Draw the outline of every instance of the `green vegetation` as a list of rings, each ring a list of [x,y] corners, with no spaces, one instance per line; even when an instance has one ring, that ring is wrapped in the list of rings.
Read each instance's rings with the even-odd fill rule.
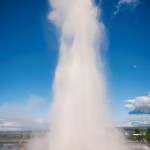
[[[4,131],[6,132],[0,131],[0,142],[7,141],[26,141],[34,137],[35,136],[41,136],[45,135],[48,131]]]
[[[9,140],[14,139],[12,140],[17,140],[20,139],[18,140],[30,139],[32,135],[31,132],[0,132],[0,140]]]
[[[139,129],[135,129],[134,132],[136,134],[140,134],[141,133]]]
[[[144,138],[149,142],[150,142],[150,128],[148,128],[145,134]]]
[[[150,142],[150,128],[146,128],[142,127],[144,128],[130,128],[124,129],[124,131],[122,132],[124,132],[127,139],[131,141],[137,141],[141,142],[148,143]]]

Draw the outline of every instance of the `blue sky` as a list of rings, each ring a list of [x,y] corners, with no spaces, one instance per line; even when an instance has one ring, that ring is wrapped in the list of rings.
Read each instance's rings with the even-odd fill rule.
[[[115,108],[114,110],[118,116],[123,117],[127,117],[128,111],[124,110],[123,105],[124,107],[124,101],[138,96],[148,95],[150,87],[149,82],[150,84],[150,50],[149,52],[150,46],[150,20],[149,22],[150,11],[148,7],[150,3],[144,0],[140,2],[138,6],[134,9],[129,6],[123,7],[117,15],[112,15],[114,11],[113,3],[107,1],[104,7],[104,18],[106,26],[108,32],[109,48],[107,54],[108,63],[109,71],[109,79],[110,96],[112,100],[112,104]]]
[[[59,44],[58,43],[58,32],[52,24],[48,22],[47,16],[50,9],[47,0],[0,0],[0,110],[0,118],[16,116],[14,115],[20,113],[16,111],[9,112],[4,110],[22,109],[22,114],[26,115],[24,111],[30,106],[35,104],[37,108],[32,112],[34,116],[45,118],[47,117],[49,107],[51,103],[51,94],[52,82],[54,77],[54,73],[57,62]],[[124,108],[125,102],[127,100],[135,98],[139,96],[147,96],[150,91],[150,14],[150,10],[149,8],[150,2],[146,0],[139,0],[137,5],[125,3],[121,3],[117,0],[102,0],[102,15],[105,26],[106,26],[108,42],[108,49],[104,52],[104,56],[106,64],[106,68],[109,98],[112,106],[112,111],[118,120],[129,117],[128,110]],[[98,0],[95,2],[99,5],[101,4]]]

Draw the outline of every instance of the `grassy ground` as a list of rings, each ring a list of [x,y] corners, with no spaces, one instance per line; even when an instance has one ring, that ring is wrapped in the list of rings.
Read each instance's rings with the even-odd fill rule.
[[[15,142],[19,143],[23,142],[24,143],[29,142],[29,139],[0,139],[0,143],[14,143],[12,142],[17,143]]]

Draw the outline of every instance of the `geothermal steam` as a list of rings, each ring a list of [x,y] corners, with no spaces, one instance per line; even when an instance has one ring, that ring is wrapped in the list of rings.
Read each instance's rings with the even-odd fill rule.
[[[98,46],[103,44],[105,31],[104,30],[104,26],[102,22],[97,20],[97,14],[100,14],[100,10],[95,7],[92,0],[49,0],[53,11],[49,14],[49,18],[56,25],[61,35],[60,40],[60,48],[58,64],[56,70],[54,83],[53,88],[54,95],[53,96],[53,103],[51,115],[51,122],[49,140],[49,146],[48,150],[115,150],[119,150],[123,149],[123,148],[119,141],[119,136],[118,132],[112,129],[112,125],[108,111],[107,100],[106,102],[105,79],[103,69],[103,64],[102,60],[100,56],[99,48],[101,52],[101,47],[98,48]]]

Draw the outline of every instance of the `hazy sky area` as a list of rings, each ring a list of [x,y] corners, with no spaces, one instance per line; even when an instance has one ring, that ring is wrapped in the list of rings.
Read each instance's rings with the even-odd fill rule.
[[[0,130],[5,128],[6,118],[34,118],[39,124],[48,119],[47,118],[51,102],[52,90],[52,83],[54,76],[55,68],[57,64],[58,51],[59,47],[59,34],[55,27],[47,19],[50,9],[47,0],[0,0]],[[104,60],[105,60],[108,91],[108,94],[111,105],[111,110],[117,121],[120,122],[136,124],[137,122],[141,124],[149,124],[150,120],[149,116],[150,112],[150,98],[149,94],[150,90],[150,8],[149,10],[150,0],[100,0],[96,0],[95,3],[102,6],[102,18],[106,27],[107,33],[107,44],[103,53]]]

